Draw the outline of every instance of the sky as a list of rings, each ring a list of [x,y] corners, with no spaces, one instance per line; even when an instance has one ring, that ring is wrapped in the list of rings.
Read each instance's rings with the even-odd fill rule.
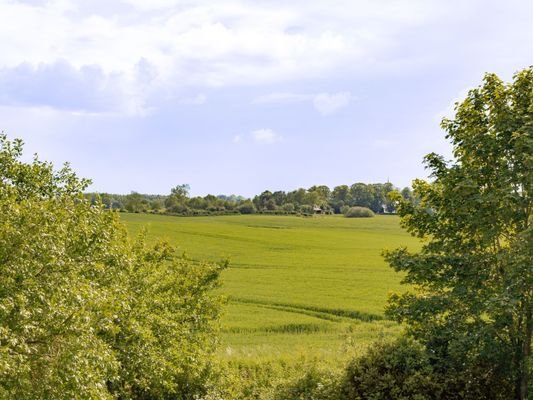
[[[453,116],[453,105],[479,84],[486,72],[492,72],[509,82],[515,72],[533,64],[533,1],[527,0],[282,0],[83,0],[0,0],[0,131],[25,141],[28,158],[34,153],[58,166],[68,160],[79,176],[93,179],[92,191],[119,193],[140,192],[166,195],[176,185],[189,183],[192,195],[231,194],[250,196],[266,190],[290,190],[324,184],[332,188],[340,184],[390,182],[399,187],[408,186],[414,178],[427,178],[422,156],[433,151],[450,158],[451,151],[438,124],[443,116]]]

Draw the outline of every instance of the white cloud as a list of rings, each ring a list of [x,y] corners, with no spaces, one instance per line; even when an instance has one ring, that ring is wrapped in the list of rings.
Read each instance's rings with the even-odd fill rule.
[[[324,116],[335,114],[339,110],[349,105],[349,104],[353,97],[350,92],[344,91],[346,92],[330,93],[304,94],[292,93],[274,93],[258,97],[252,102],[258,104],[284,104],[304,102],[310,102],[319,113]]]
[[[315,0],[305,4],[280,2],[251,2],[243,0],[199,1],[157,0],[124,0],[132,7],[114,15],[104,15],[95,11],[82,13],[82,3],[65,0],[45,1],[38,7],[10,1],[0,3],[0,45],[3,50],[0,66],[13,66],[25,61],[33,64],[54,62],[62,57],[77,67],[97,63],[105,72],[118,71],[132,73],[139,60],[144,58],[157,67],[161,78],[168,82],[217,86],[235,83],[254,83],[258,80],[276,82],[294,78],[316,77],[344,65],[352,69],[357,60],[361,63],[371,60],[394,40],[394,33],[406,26],[427,22],[433,17],[440,17],[438,5],[427,6],[423,0],[404,0],[384,6],[368,0],[355,3],[345,0],[332,7]],[[103,1],[100,7],[105,8],[107,4]]]
[[[281,136],[272,130],[270,129],[259,129],[251,132],[251,134],[255,142],[261,144],[271,144],[282,141],[283,140],[282,136]]]
[[[13,68],[0,68],[0,104],[9,106],[46,107],[73,112],[90,113],[138,113],[143,107],[142,102],[137,95],[129,90],[129,86],[122,74],[105,74],[98,65],[89,65],[78,68],[74,67],[64,60],[49,64],[40,64],[35,67],[25,62]]]
[[[315,95],[313,99],[313,104],[316,110],[322,115],[330,115],[336,113],[340,109],[346,107],[349,103],[352,95],[348,92],[341,92],[333,94],[323,93]]]
[[[242,136],[238,135],[236,135],[234,136],[232,141],[236,144],[241,142],[242,140]]]
[[[124,0],[120,2],[60,0],[0,1],[0,68],[14,68],[26,62],[35,68],[41,64],[50,65],[64,59],[75,69],[96,65],[107,76],[121,76],[122,94],[120,100],[127,104],[134,98],[136,104],[142,104],[148,99],[164,99],[170,91],[177,100],[192,87],[205,92],[210,88],[237,85],[252,85],[347,76],[363,72],[413,70],[435,61],[435,55],[423,54],[427,58],[420,62],[420,54],[406,50],[404,42],[413,29],[433,26],[445,21],[448,26],[494,6],[495,2],[470,1],[448,0],[401,0],[380,2],[368,0],[339,0],[333,4],[317,0],[285,2],[278,0],[259,2],[243,0],[220,0],[215,2],[206,0]],[[311,100],[303,95],[289,95],[276,100],[289,102],[312,101],[316,109],[324,115],[330,115],[349,103],[347,94],[315,94]],[[511,26],[498,60],[509,62],[504,50],[528,57],[527,53],[517,51],[506,45],[514,38],[531,37],[530,26],[521,20],[516,26]],[[511,1],[513,5],[505,7],[526,17],[532,13],[528,2]],[[166,96],[152,95],[164,91]]]

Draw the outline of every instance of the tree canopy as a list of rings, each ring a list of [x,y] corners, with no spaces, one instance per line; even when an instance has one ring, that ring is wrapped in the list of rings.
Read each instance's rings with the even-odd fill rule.
[[[56,172],[51,164],[35,158],[31,163],[22,162],[23,146],[21,140],[9,141],[3,133],[0,137],[0,285],[0,398],[34,399],[109,398],[171,398],[188,399],[205,392],[209,376],[209,358],[215,344],[220,301],[211,289],[217,286],[217,278],[224,265],[196,262],[178,255],[170,245],[162,243],[147,247],[142,237],[131,239],[115,213],[107,210],[99,200],[92,204],[81,195],[90,181],[77,178],[68,165]]]
[[[533,66],[517,73],[512,83],[506,84],[493,74],[487,74],[482,85],[470,91],[465,100],[456,105],[454,118],[443,120],[442,125],[453,147],[454,160],[446,161],[438,154],[429,154],[424,160],[432,172],[433,182],[418,180],[413,184],[417,203],[407,196],[395,195],[402,224],[413,234],[425,240],[421,251],[414,253],[402,248],[386,253],[386,258],[396,270],[405,272],[405,282],[414,285],[417,290],[391,297],[389,313],[401,321],[407,321],[409,332],[425,344],[438,368],[449,373],[457,371],[463,378],[461,387],[455,389],[473,395],[477,392],[483,398],[509,398],[511,392],[516,399],[527,399],[531,357],[531,347],[533,295],[532,223],[533,145]]]

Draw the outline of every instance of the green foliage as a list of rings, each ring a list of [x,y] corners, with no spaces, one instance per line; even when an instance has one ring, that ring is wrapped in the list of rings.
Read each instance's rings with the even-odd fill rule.
[[[415,342],[403,338],[391,343],[378,342],[371,346],[365,355],[354,360],[347,366],[341,387],[341,399],[346,400],[371,399],[404,400],[422,400],[439,398],[438,388],[433,379],[431,366],[423,347]]]
[[[471,393],[482,387],[489,388],[492,398],[505,391],[515,399],[526,399],[530,374],[533,295],[532,223],[533,147],[533,66],[516,74],[511,84],[506,84],[493,74],[486,75],[482,86],[469,92],[467,98],[456,106],[454,120],[444,120],[442,124],[453,147],[455,160],[448,162],[436,154],[426,155],[426,163],[433,173],[434,182],[414,181],[415,202],[396,196],[403,225],[414,235],[427,241],[418,254],[402,249],[386,253],[386,258],[393,268],[405,273],[405,282],[418,287],[416,292],[392,296],[388,314],[408,323],[409,332],[424,343],[435,357],[434,362],[442,374],[462,374],[476,378]],[[465,397],[470,395],[466,386]]]
[[[220,300],[212,292],[223,265],[197,263],[179,256],[167,245],[159,244],[149,249],[141,239],[132,241],[118,219],[118,214],[107,211],[104,205],[97,201],[93,204],[82,195],[89,181],[78,179],[67,165],[56,173],[51,164],[34,159],[31,164],[20,161],[23,149],[21,140],[10,142],[5,135],[0,135],[0,311],[0,397],[22,399],[121,398],[157,398],[170,397],[188,399],[205,392],[209,375],[208,360],[213,349]]]
[[[355,206],[357,207],[351,207],[346,210],[344,214],[345,217],[350,218],[366,218],[373,217],[375,216],[374,212],[370,209],[365,207],[359,207]]]
[[[291,203],[286,203],[282,205],[282,210],[288,213],[291,213],[295,211],[295,208],[293,204]]]
[[[317,365],[313,365],[304,369],[303,375],[300,373],[298,377],[286,383],[283,383],[277,386],[271,400],[335,400],[340,399],[340,388],[337,374],[329,369],[320,369]]]
[[[179,185],[171,189],[170,195],[152,195],[133,192],[129,195],[88,193],[84,195],[94,203],[98,197],[107,208],[124,210],[135,213],[150,212],[184,216],[227,215],[236,213],[249,214],[253,212],[284,215],[300,212],[301,215],[311,215],[315,207],[321,208],[323,214],[342,213],[343,207],[358,206],[368,207],[377,213],[394,213],[394,204],[386,194],[397,191],[391,183],[382,183],[371,184],[357,183],[350,187],[346,185],[336,186],[332,192],[326,185],[313,186],[308,189],[301,188],[291,192],[278,191],[273,192],[267,190],[252,199],[247,199],[241,196],[229,195],[231,196],[220,195],[216,196],[209,194],[203,197],[188,197],[189,191],[189,185]],[[248,204],[253,204],[253,210]],[[242,212],[238,211],[242,205]]]
[[[130,270],[119,300],[124,306],[117,314],[115,325],[116,331],[108,338],[113,344],[120,366],[117,379],[113,380],[110,385],[114,394],[124,398],[163,398],[171,394],[180,399],[191,399],[206,392],[206,382],[210,372],[211,354],[217,344],[219,301],[211,290],[216,287],[221,266],[214,264],[196,263],[186,258],[176,256],[173,248],[161,242],[151,249],[143,251],[134,258],[134,268]]]
[[[305,215],[310,215],[314,213],[313,206],[311,205],[305,204],[300,207],[300,212]]]
[[[245,201],[240,205],[237,207],[238,211],[242,214],[252,214],[256,212],[256,209],[254,205],[251,201]]]
[[[148,202],[142,195],[136,192],[133,192],[125,197],[124,205],[127,211],[132,212],[143,212],[147,211],[147,206]]]

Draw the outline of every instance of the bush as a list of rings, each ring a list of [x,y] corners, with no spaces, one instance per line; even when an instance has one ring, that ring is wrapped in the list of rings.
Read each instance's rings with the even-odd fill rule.
[[[282,210],[288,213],[291,213],[295,211],[295,207],[293,203],[286,203],[281,206]]]
[[[394,342],[386,343],[377,343],[370,347],[366,354],[350,363],[346,369],[345,375],[341,387],[341,400],[368,399],[409,400],[414,399],[419,400],[439,398],[437,387],[433,380],[432,369],[423,347],[419,344],[406,338],[402,338]]]
[[[313,206],[304,204],[305,205],[301,205],[299,210],[302,214],[307,215],[311,215],[314,213],[313,208]]]
[[[370,209],[365,207],[361,207],[355,206],[357,207],[352,207],[345,211],[344,215],[348,218],[364,218],[373,217],[375,216],[374,212]]]
[[[239,205],[238,210],[241,214],[252,214],[256,212],[256,209],[254,205],[251,201],[246,201]]]
[[[316,366],[312,366],[302,376],[287,383],[279,385],[274,391],[273,400],[335,400],[339,399],[340,393],[336,375],[330,371],[325,371],[319,370]]]

